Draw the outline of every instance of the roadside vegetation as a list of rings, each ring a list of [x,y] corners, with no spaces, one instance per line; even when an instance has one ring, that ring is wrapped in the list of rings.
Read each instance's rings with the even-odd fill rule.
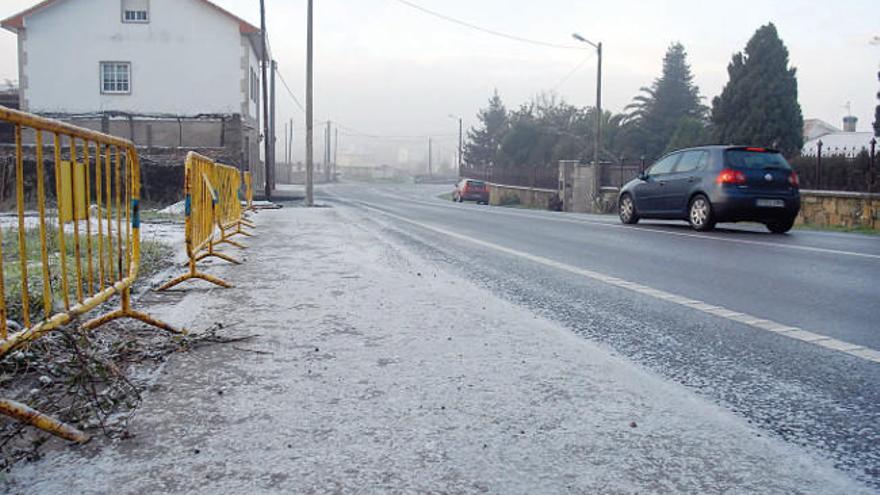
[[[600,161],[614,163],[637,163],[643,159],[649,163],[671,150],[720,142],[733,142],[780,148],[786,156],[796,156],[803,145],[803,118],[797,95],[796,70],[789,66],[789,54],[773,23],[758,28],[742,52],[734,54],[728,66],[729,79],[722,92],[707,105],[694,81],[685,46],[680,43],[672,43],[665,54],[661,75],[649,86],[643,87],[621,114],[603,111]],[[497,91],[490,99],[487,107],[478,112],[479,124],[469,131],[464,153],[466,164],[473,169],[484,170],[493,167],[497,171],[547,167],[555,167],[560,160],[592,160],[597,116],[595,107],[576,107],[556,97],[553,93],[540,95],[514,109],[508,109]]]
[[[22,290],[21,269],[17,229],[4,229],[2,241],[4,288],[7,311],[7,319],[20,324],[22,320]],[[29,311],[32,320],[42,318],[44,313],[42,259],[41,242],[39,228],[26,228],[25,239],[28,276]],[[52,298],[55,309],[63,305],[63,285],[59,238],[56,230],[49,230],[46,237],[49,266],[49,278],[52,291]],[[163,243],[152,241],[141,241],[141,254],[140,273],[144,279],[169,266],[172,253],[171,248]],[[76,301],[76,255],[75,236],[68,232],[65,236],[65,251],[67,255],[66,269],[70,301]],[[80,263],[83,282],[84,295],[90,295],[87,288],[89,255],[87,245],[88,237],[83,233],[79,236],[80,248]],[[92,249],[91,258],[93,269],[93,288],[97,287],[99,280],[99,267],[98,236],[94,234],[91,238]],[[105,280],[110,280],[110,275],[105,273]]]

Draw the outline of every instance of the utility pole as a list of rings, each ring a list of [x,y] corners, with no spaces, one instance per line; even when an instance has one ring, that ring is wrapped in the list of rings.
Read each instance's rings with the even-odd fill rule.
[[[597,53],[597,90],[596,113],[596,124],[593,163],[595,168],[593,188],[594,192],[593,200],[598,199],[599,189],[599,179],[600,153],[602,130],[602,120],[603,116],[602,107],[602,70],[603,48],[602,42],[594,43],[576,33],[571,36],[576,40],[589,45],[596,49]]]
[[[462,118],[459,118],[459,137],[458,154],[459,176],[462,177],[463,175],[463,122]]]
[[[271,156],[269,169],[270,173],[268,177],[273,192],[276,185],[276,178],[277,170],[276,163],[277,157],[276,148],[277,144],[276,121],[276,85],[277,63],[274,59],[271,62],[271,80],[270,78],[271,87],[270,91],[271,97],[270,125],[271,147]]]
[[[597,68],[597,102],[596,107],[597,111],[596,128],[595,148],[594,151],[594,162],[597,167],[595,177],[599,178],[599,173],[598,168],[599,166],[602,131],[602,120],[603,116],[602,103],[602,68],[603,46],[602,42],[599,42],[596,48],[597,52],[598,65]]]
[[[458,121],[459,132],[458,151],[458,173],[459,177],[464,177],[463,162],[463,120],[462,118],[452,114],[449,115],[450,118]]]
[[[263,123],[265,166],[265,192],[266,200],[271,202],[272,189],[270,177],[270,169],[271,151],[269,121],[270,117],[269,112],[269,100],[268,77],[267,73],[268,67],[267,34],[266,29],[265,0],[260,0],[261,30],[261,70],[263,101]]]
[[[285,122],[284,127],[284,155],[283,164],[289,164],[288,158],[289,154],[290,143],[288,139],[289,133],[288,128],[288,124],[289,123]]]
[[[306,144],[306,206],[310,207],[314,206],[313,176],[314,172],[313,149],[313,36],[313,4],[314,0],[308,0],[307,29],[307,69],[306,98],[306,127],[307,131]]]
[[[325,178],[325,182],[330,182],[331,158],[331,128],[332,124],[329,120],[326,125],[325,138],[325,165],[324,170]]]
[[[428,176],[431,177],[433,176],[432,167],[432,138],[428,138]]]
[[[333,179],[335,183],[338,171],[338,161],[337,163],[338,155],[338,141],[339,131],[338,126],[335,130],[334,146],[333,161]]]
[[[293,154],[294,132],[294,124],[293,119],[290,119],[289,124],[289,137],[290,147],[288,155],[288,163],[290,164],[292,172],[292,163],[294,152]]]

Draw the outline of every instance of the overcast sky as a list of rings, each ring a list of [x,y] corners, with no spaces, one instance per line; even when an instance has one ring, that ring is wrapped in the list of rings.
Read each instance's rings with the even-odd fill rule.
[[[798,71],[800,98],[805,118],[821,118],[839,127],[849,101],[863,131],[870,129],[878,88],[877,75],[880,47],[868,44],[872,37],[880,35],[880,17],[875,0],[838,0],[832,4],[801,0],[745,0],[721,3],[696,0],[541,0],[411,0],[419,5],[490,29],[552,43],[572,45],[572,31],[605,45],[604,92],[605,108],[620,112],[642,86],[649,85],[659,74],[664,53],[670,42],[681,41],[686,47],[697,83],[708,104],[727,81],[726,68],[732,54],[741,50],[758,26],[774,21]],[[333,120],[361,132],[388,135],[437,135],[442,148],[458,128],[448,114],[463,115],[466,125],[475,123],[475,114],[496,88],[510,108],[518,105],[539,92],[554,90],[564,99],[579,106],[595,103],[595,57],[583,63],[593,52],[539,47],[485,34],[432,17],[392,0],[316,0],[316,118]],[[266,0],[271,44],[282,73],[297,97],[305,96],[305,0]],[[0,36],[0,80],[18,78],[14,35],[4,30]],[[216,3],[258,25],[258,0],[216,0]],[[279,98],[279,118],[294,118],[300,127],[305,117],[283,93]],[[38,0],[3,0],[0,4],[0,17],[4,18],[34,4]],[[564,80],[580,64],[581,68]]]

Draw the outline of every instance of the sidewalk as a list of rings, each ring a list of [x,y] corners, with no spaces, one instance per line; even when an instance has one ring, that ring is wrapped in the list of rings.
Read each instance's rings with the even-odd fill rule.
[[[210,347],[172,357],[144,398],[144,406],[133,424],[134,439],[68,448],[12,471],[7,488],[12,493],[500,493],[871,493],[830,467],[830,463],[769,437],[743,420],[557,326],[439,269],[398,246],[389,244],[348,209],[293,209],[259,213],[259,236],[251,240],[244,267],[210,269],[237,284],[231,291],[196,285],[180,304],[153,311],[174,323],[200,330],[219,320],[230,336],[261,335],[252,341]]]

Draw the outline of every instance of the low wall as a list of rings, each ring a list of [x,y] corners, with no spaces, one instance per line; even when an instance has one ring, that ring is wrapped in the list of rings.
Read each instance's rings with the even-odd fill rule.
[[[796,223],[801,225],[805,224],[826,227],[867,228],[880,230],[880,194],[858,193],[850,192],[801,190],[801,211]]]
[[[489,183],[490,198],[488,202],[492,205],[509,205],[518,204],[533,208],[550,209],[555,199],[557,201],[559,196],[557,190],[502,185]]]

